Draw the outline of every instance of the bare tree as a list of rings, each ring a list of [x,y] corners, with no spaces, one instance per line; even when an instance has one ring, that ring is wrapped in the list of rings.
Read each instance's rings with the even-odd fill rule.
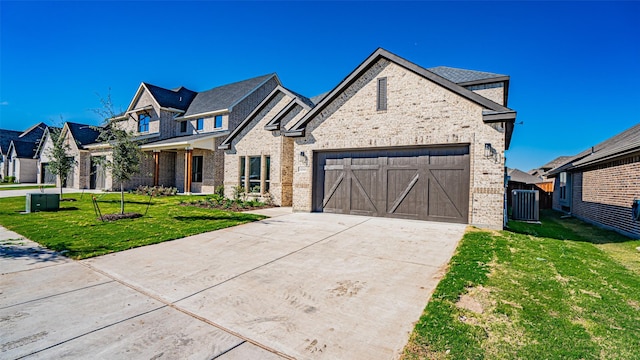
[[[69,156],[69,152],[71,151],[71,146],[62,135],[63,125],[64,123],[61,116],[60,127],[49,127],[48,129],[50,138],[51,138],[53,146],[46,151],[46,155],[49,157],[49,161],[46,167],[54,176],[55,174],[60,182],[60,198],[63,198],[63,188],[69,173],[77,164],[74,158]]]
[[[122,115],[114,111],[110,90],[107,97],[101,99],[102,108],[93,110],[104,119],[103,126],[94,128],[100,132],[98,140],[106,142],[111,146],[111,159],[105,159],[104,162],[105,167],[110,170],[113,180],[120,185],[121,201],[120,213],[124,215],[124,183],[130,180],[134,175],[140,171],[140,165],[142,153],[132,131],[125,130],[120,123]]]

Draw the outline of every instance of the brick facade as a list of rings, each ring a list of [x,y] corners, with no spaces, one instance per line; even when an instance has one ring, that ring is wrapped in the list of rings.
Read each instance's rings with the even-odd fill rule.
[[[632,237],[640,238],[640,222],[632,220],[631,211],[632,200],[640,198],[640,153],[635,155],[613,161],[572,174],[572,202],[571,213],[578,218],[610,228]]]
[[[501,124],[487,124],[483,122],[483,107],[470,101],[391,61],[379,59],[332,102],[306,125],[306,133],[304,137],[294,139],[294,154],[304,153],[306,156],[294,156],[293,205],[295,211],[312,211],[312,181],[314,152],[324,150],[385,148],[401,146],[442,145],[469,145],[470,157],[470,178],[469,223],[492,228],[502,228],[503,220],[505,127]],[[387,77],[387,111],[376,111],[377,78]],[[497,152],[498,160],[484,158],[484,144],[489,142]]]
[[[253,120],[234,138],[231,144],[231,149],[225,151],[224,157],[225,161],[225,175],[224,179],[225,191],[225,196],[234,197],[234,190],[238,185],[242,186],[246,184],[240,184],[240,158],[245,157],[270,156],[270,187],[268,192],[271,200],[275,205],[286,206],[291,206],[292,202],[293,154],[293,139],[282,136],[280,130],[270,131],[263,129],[293,98],[281,92],[273,98],[261,112],[257,114]],[[286,128],[288,124],[294,123],[307,112],[299,106],[281,120],[281,127]],[[265,194],[254,195],[260,199],[266,200]]]

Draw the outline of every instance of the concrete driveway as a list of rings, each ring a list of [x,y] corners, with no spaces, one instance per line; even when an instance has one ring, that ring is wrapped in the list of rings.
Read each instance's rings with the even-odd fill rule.
[[[0,358],[28,358],[273,359],[393,359],[398,357],[465,229],[465,225],[329,214],[288,213],[258,222],[82,261],[73,261],[38,248],[14,233],[1,230],[0,284]]]

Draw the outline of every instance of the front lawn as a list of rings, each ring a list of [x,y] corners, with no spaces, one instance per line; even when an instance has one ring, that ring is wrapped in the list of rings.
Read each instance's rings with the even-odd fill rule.
[[[448,272],[438,285],[420,320],[416,325],[404,354],[405,359],[640,359],[640,253],[636,248],[640,242],[584,223],[575,219],[561,219],[559,213],[549,211],[542,214],[542,225],[513,222],[509,224],[511,231],[492,232],[473,229],[466,233],[450,263]]]
[[[120,220],[113,222],[101,222],[96,216],[91,199],[91,194],[68,194],[65,198],[73,197],[78,201],[61,201],[60,210],[55,212],[39,212],[27,214],[21,214],[25,209],[25,197],[0,198],[0,225],[55,251],[64,251],[67,256],[77,259],[81,259],[166,241],[246,223],[264,218],[264,216],[215,210],[189,206],[179,206],[180,201],[188,200],[196,197],[176,196],[153,198],[147,214],[141,218]],[[119,193],[99,194],[98,203],[102,214],[115,213],[120,209]],[[125,194],[125,211],[144,214],[147,208],[148,196]]]

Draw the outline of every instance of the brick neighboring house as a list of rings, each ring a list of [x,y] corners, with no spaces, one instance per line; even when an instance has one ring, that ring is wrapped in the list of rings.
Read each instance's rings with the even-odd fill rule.
[[[2,177],[11,176],[15,177],[15,182],[28,183],[35,183],[37,179],[37,158],[36,160],[38,146],[47,127],[45,123],[41,122],[20,133],[9,130],[1,130],[0,145],[3,151],[2,172]]]
[[[555,178],[553,207],[557,210],[569,213],[578,218],[616,231],[625,235],[635,238],[640,238],[640,222],[632,220],[632,201],[640,198],[640,123],[631,128],[599,144],[594,146],[571,158],[563,164],[549,172],[549,176]]]
[[[378,49],[332,90],[311,103],[316,105],[307,111],[303,97],[282,90],[247,120],[247,126],[223,142],[227,167],[225,190],[244,181],[244,187],[264,191],[267,184],[277,177],[281,185],[279,192],[282,204],[288,204],[290,196],[294,211],[319,211],[466,223],[502,229],[504,209],[504,152],[509,146],[516,114],[507,105],[509,77],[504,75],[444,67],[425,69],[383,49]],[[284,113],[290,109],[299,109],[296,113]],[[270,193],[275,184],[269,184]],[[292,182],[289,194],[289,178]]]
[[[145,83],[141,84],[124,114],[116,119],[116,123],[123,128],[134,132],[136,139],[142,142],[140,147],[145,153],[140,170],[124,188],[134,188],[140,185],[176,187],[179,192],[190,193],[213,192],[215,187],[223,183],[224,171],[224,154],[216,148],[231,131],[280,83],[276,74],[269,74],[221,86],[202,92],[197,92],[181,87],[171,90]],[[86,146],[91,152],[91,156],[111,157],[108,143],[95,143]],[[105,189],[119,189],[119,184],[114,184],[107,170],[105,181]]]
[[[60,135],[64,140],[65,144],[69,146],[68,156],[74,158],[75,165],[67,176],[66,181],[62,186],[67,188],[84,189],[104,189],[104,170],[97,166],[86,145],[95,143],[100,133],[95,127],[91,125],[72,122],[66,122],[61,130]],[[47,164],[51,161],[50,154],[53,146],[52,135],[50,131],[47,131],[39,156],[38,169],[38,183],[54,183],[58,186],[61,186],[57,178],[47,168]]]

